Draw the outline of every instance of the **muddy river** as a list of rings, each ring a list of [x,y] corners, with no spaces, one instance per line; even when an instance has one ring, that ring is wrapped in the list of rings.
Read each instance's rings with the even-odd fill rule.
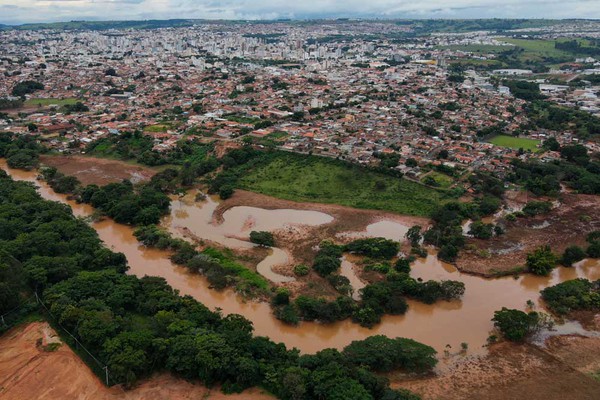
[[[91,224],[108,247],[126,255],[130,266],[129,273],[138,276],[150,275],[163,277],[182,294],[189,294],[211,308],[219,308],[225,313],[238,313],[253,321],[256,334],[265,336],[305,352],[314,352],[327,347],[341,348],[353,341],[377,334],[412,338],[432,346],[441,352],[449,345],[457,351],[463,341],[469,344],[469,353],[481,353],[492,326],[491,319],[493,312],[503,307],[525,309],[527,300],[532,300],[539,309],[539,291],[547,286],[578,277],[600,280],[600,271],[597,260],[585,260],[570,268],[558,267],[547,277],[525,275],[517,278],[509,277],[489,279],[463,274],[451,265],[440,262],[435,256],[431,255],[414,263],[411,275],[416,278],[441,280],[450,279],[464,282],[467,289],[462,300],[428,305],[409,300],[409,310],[404,316],[387,316],[374,329],[366,329],[347,321],[326,325],[315,323],[303,323],[296,327],[286,325],[273,318],[268,303],[245,302],[231,290],[221,292],[209,289],[207,281],[200,275],[188,273],[186,269],[172,264],[167,252],[141,247],[133,235],[133,228],[107,220]],[[249,230],[270,230],[296,224],[314,224],[327,223],[327,213],[304,214],[297,210],[248,210],[249,207],[237,207],[225,213],[222,226],[215,222],[204,207],[188,207],[184,209],[174,203],[172,215],[164,221],[174,230],[178,227],[185,227],[206,237],[231,240],[232,247],[251,245],[244,238]],[[89,216],[93,210],[87,205],[77,204],[54,192],[43,182],[35,181],[36,173],[8,169],[4,160],[0,160],[0,167],[8,171],[14,179],[35,182],[43,198],[69,204],[77,216]],[[390,227],[380,223],[375,229],[378,236]],[[281,260],[286,256],[274,249],[272,256]],[[237,231],[239,238],[231,237],[230,230]],[[346,263],[345,272],[352,266]]]

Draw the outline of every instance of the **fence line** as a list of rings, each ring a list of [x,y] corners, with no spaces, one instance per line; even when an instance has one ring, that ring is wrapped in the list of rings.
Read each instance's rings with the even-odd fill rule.
[[[106,385],[110,387],[109,380],[109,370],[107,365],[99,361],[79,340],[61,324],[59,320],[54,316],[38,295],[37,291],[34,292],[37,301],[47,312],[53,320],[57,323],[59,327],[71,337],[77,344],[80,347],[92,358],[105,373],[105,377]]]
[[[6,327],[9,325],[7,324],[6,323],[4,317],[9,315],[25,307],[22,306],[18,306],[1,315],[0,316],[0,320],[3,326],[4,325]]]
[[[113,380],[110,375],[108,366],[97,358],[68,330],[63,326],[60,322],[52,313],[46,305],[41,299],[36,291],[34,291],[35,299],[37,304],[42,306],[52,321],[58,325],[60,329],[69,335],[74,340],[78,347],[84,350],[87,355],[92,359],[105,374],[105,382],[107,386],[110,386],[110,380],[115,384],[121,383]],[[27,307],[27,304],[25,304],[14,308],[0,315],[0,321],[1,325],[8,328],[10,326],[6,322],[5,317]]]

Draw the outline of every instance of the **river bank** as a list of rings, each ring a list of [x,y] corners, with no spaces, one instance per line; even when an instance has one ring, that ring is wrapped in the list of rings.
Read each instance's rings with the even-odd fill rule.
[[[354,340],[360,340],[372,335],[381,334],[391,337],[401,336],[414,339],[432,346],[442,354],[447,345],[457,348],[464,342],[469,344],[468,354],[485,354],[487,338],[493,327],[491,320],[494,312],[504,307],[525,310],[530,299],[536,308],[543,309],[539,296],[539,290],[565,280],[583,277],[594,280],[600,278],[600,269],[596,260],[585,260],[570,268],[558,267],[547,277],[540,277],[527,274],[516,278],[510,277],[487,279],[462,273],[453,266],[441,262],[433,255],[415,261],[411,274],[415,278],[441,280],[447,279],[465,282],[466,290],[463,299],[429,305],[408,299],[409,308],[406,314],[399,316],[385,316],[380,324],[371,329],[364,328],[347,320],[327,325],[305,321],[296,327],[284,324],[272,315],[270,305],[263,302],[245,301],[231,290],[218,291],[210,289],[208,282],[203,276],[191,273],[185,268],[176,266],[171,263],[168,252],[146,248],[138,243],[130,226],[118,224],[109,219],[91,223],[107,246],[126,255],[130,266],[129,273],[141,277],[146,275],[162,277],[183,295],[191,295],[212,309],[220,308],[224,314],[236,313],[244,316],[253,322],[256,334],[266,336],[307,353],[315,352],[328,347],[342,348]],[[68,200],[66,196],[56,194],[43,182],[36,181],[36,172],[7,169],[1,160],[0,166],[9,171],[14,178],[32,182],[39,186],[38,192],[46,199],[60,201],[71,206],[75,215],[84,217],[93,214],[91,207]],[[204,226],[208,230],[215,229],[208,221]]]

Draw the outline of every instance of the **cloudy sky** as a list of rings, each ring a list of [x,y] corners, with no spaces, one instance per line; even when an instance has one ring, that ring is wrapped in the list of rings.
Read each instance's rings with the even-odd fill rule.
[[[286,0],[0,0],[0,23],[10,23],[67,21],[76,19],[100,20],[153,19],[186,18],[232,19],[316,18],[325,17],[438,18],[470,18],[483,17],[532,18],[600,18],[600,0],[300,0],[296,1]]]

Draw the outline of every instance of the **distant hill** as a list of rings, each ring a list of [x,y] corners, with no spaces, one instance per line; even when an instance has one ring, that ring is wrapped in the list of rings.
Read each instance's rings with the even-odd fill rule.
[[[35,23],[9,26],[0,24],[0,28],[8,29],[27,30],[39,30],[43,29],[66,30],[97,30],[120,29],[153,29],[173,27],[193,26],[194,21],[186,19],[171,19],[169,20],[151,20],[129,21],[78,21],[47,23]]]
[[[597,22],[597,20],[588,20],[566,19],[562,20],[540,19],[506,19],[502,18],[488,19],[387,19],[389,20],[363,18],[359,19],[336,18],[332,19],[314,19],[300,20],[290,19],[268,20],[213,20],[191,19],[147,20],[112,21],[78,21],[47,23],[31,23],[19,25],[10,25],[0,24],[0,29],[35,30],[45,29],[66,30],[97,30],[120,29],[152,29],[191,26],[195,24],[261,24],[284,23],[305,25],[319,24],[325,21],[331,24],[342,24],[352,21],[386,23],[410,26],[414,29],[414,34],[425,34],[433,32],[467,32],[483,30],[488,31],[503,31],[507,30],[550,27],[557,24],[582,21],[592,21]]]

